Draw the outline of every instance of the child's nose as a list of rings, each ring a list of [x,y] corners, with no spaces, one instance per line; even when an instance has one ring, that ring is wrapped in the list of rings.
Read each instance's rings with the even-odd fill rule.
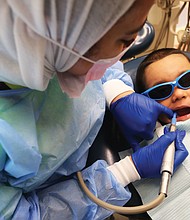
[[[175,101],[180,100],[187,97],[188,95],[188,89],[186,90],[179,88],[176,86],[174,89],[174,91],[172,95],[172,101]]]

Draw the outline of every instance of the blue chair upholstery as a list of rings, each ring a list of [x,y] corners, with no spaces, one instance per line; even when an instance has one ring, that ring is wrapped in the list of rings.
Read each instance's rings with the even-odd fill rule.
[[[147,49],[148,49],[152,42],[153,42],[155,35],[155,31],[153,25],[151,24],[147,21],[141,30],[139,31],[138,35],[138,39],[129,50],[125,53],[121,59],[121,60],[125,60],[133,57],[143,52]]]
[[[124,69],[126,73],[130,75],[135,85],[136,72],[139,65],[144,59],[146,56],[146,55],[143,56],[139,57],[131,60],[125,63],[124,64]]]

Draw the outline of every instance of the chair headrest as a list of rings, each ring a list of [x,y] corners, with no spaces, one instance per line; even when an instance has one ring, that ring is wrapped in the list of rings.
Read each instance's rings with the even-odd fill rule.
[[[149,48],[149,47],[152,43],[154,39],[155,35],[155,31],[153,25],[147,21],[146,22],[142,28],[138,33],[137,39],[136,41],[129,50],[125,53],[121,59],[121,60],[125,60],[133,57],[143,52]]]
[[[129,61],[124,64],[124,69],[126,73],[130,75],[132,79],[134,84],[135,84],[136,75],[137,69],[139,65],[144,59],[146,56],[145,54],[144,56],[142,56],[138,58],[132,59],[134,60]]]

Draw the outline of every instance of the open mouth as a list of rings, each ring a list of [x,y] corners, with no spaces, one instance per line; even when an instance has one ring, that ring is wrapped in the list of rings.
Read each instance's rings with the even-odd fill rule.
[[[190,107],[185,107],[187,108],[178,109],[174,111],[177,113],[177,118],[183,118],[181,117],[186,116],[190,114]]]

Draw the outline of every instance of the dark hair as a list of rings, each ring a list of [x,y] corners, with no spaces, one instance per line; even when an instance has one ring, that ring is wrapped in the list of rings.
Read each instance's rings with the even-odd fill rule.
[[[189,63],[190,62],[190,58],[182,51],[174,48],[163,48],[154,51],[148,55],[146,57],[140,64],[137,70],[136,79],[136,83],[135,88],[136,92],[140,93],[144,92],[147,88],[144,76],[145,71],[148,66],[153,63],[162,59],[167,56],[174,54],[181,54],[188,59]]]

